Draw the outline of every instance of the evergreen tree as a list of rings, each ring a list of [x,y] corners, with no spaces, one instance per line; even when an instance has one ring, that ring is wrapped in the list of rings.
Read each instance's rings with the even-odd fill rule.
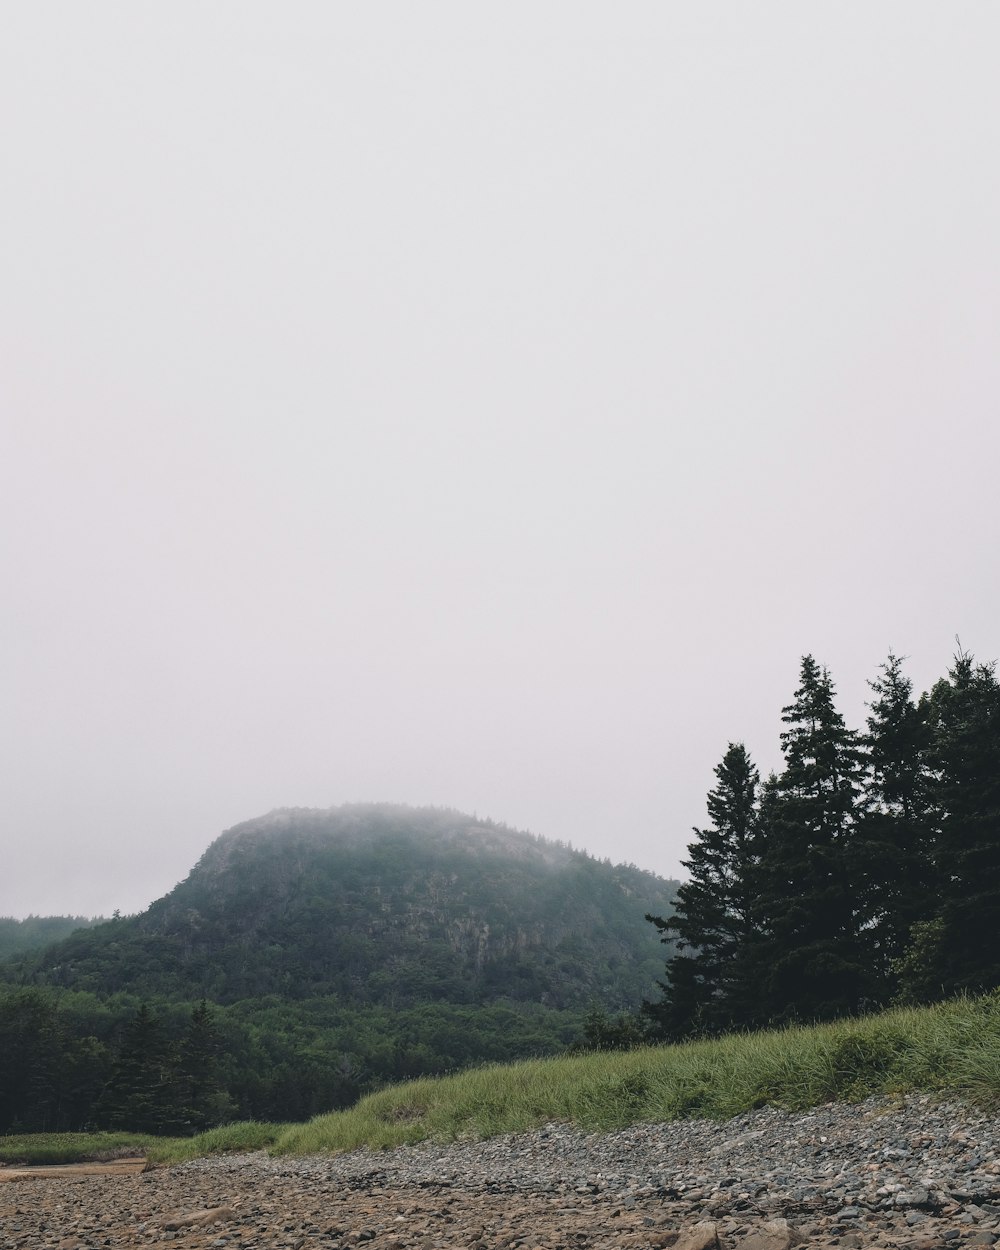
[[[939,942],[936,972],[943,992],[988,990],[1000,984],[1000,720],[1000,689],[993,664],[976,663],[970,654],[959,651],[947,678],[936,683],[928,699],[932,738],[930,758],[934,772],[939,824],[937,862],[941,899],[938,929]]]
[[[144,1002],[124,1030],[120,1050],[114,1062],[110,1080],[101,1102],[100,1119],[104,1126],[138,1132],[160,1133],[182,1131],[184,1119],[178,1109],[173,1056],[163,1034],[160,1022]]]
[[[766,820],[762,822],[763,851],[759,879],[766,940],[761,949],[769,968],[760,1004],[769,1018],[829,1018],[856,1010],[870,992],[849,868],[849,845],[854,829],[863,760],[856,734],[848,729],[834,703],[834,686],[828,672],[808,655],[801,661],[800,682],[792,703],[783,709],[782,719],[788,728],[780,735],[785,766],[768,797]]]
[[[212,1011],[204,999],[194,1009],[185,1035],[179,1048],[175,1086],[177,1090],[179,1113],[192,1130],[199,1131],[219,1121],[228,1109],[228,1101],[221,1088],[218,1076],[219,1039]]]
[[[716,770],[717,784],[707,797],[707,808],[713,824],[707,829],[695,829],[696,839],[688,848],[688,859],[684,862],[691,878],[678,889],[674,914],[666,919],[648,914],[645,918],[656,926],[664,942],[676,941],[679,952],[667,962],[662,1001],[644,1008],[666,1037],[679,1037],[695,1031],[718,1032],[747,1023],[754,1014],[745,973],[755,937],[756,882],[754,877],[758,854],[757,792],[760,776],[743,744],[730,744]]]
[[[934,831],[931,810],[931,780],[927,759],[930,738],[927,702],[914,703],[911,683],[902,672],[902,659],[890,653],[878,677],[869,683],[875,697],[870,704],[864,745],[867,750],[867,772],[864,789],[864,807],[853,842],[851,862],[857,902],[862,918],[862,935],[869,954],[877,999],[886,1003],[896,990],[895,971],[911,942],[912,926],[931,917],[937,900],[932,856]]]

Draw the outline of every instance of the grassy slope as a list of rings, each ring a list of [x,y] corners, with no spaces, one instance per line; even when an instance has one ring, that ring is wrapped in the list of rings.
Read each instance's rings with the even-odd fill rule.
[[[522,1131],[551,1120],[571,1121],[591,1131],[692,1116],[724,1118],[768,1103],[799,1109],[834,1100],[856,1100],[875,1093],[898,1094],[914,1090],[951,1091],[978,1102],[1000,1103],[1000,992],[975,1000],[959,1000],[928,1008],[899,1010],[822,1026],[792,1028],[626,1053],[580,1055],[474,1069],[448,1077],[407,1082],[367,1096],[350,1109],[317,1117],[304,1125],[234,1124],[187,1139],[129,1138],[155,1161],[170,1162],[227,1150],[269,1149],[279,1154],[386,1147],[432,1138],[485,1137],[500,1133]],[[32,1137],[0,1139],[0,1160],[55,1161],[39,1152],[56,1138]],[[69,1134],[58,1139],[64,1159],[94,1157],[94,1138],[78,1138],[75,1156]]]
[[[928,1008],[902,1010],[821,1026],[793,1028],[616,1054],[583,1055],[477,1069],[446,1078],[413,1082],[379,1091],[345,1111],[319,1117],[283,1132],[273,1149],[281,1154],[391,1146],[428,1138],[481,1137],[524,1130],[550,1120],[567,1120],[591,1130],[606,1130],[637,1122],[659,1122],[690,1116],[725,1118],[768,1103],[799,1109],[835,1100],[856,1100],[875,1093],[896,1094],[914,1090],[952,1090],[977,1101],[1000,1100],[1000,994],[977,1000],[961,1000]]]

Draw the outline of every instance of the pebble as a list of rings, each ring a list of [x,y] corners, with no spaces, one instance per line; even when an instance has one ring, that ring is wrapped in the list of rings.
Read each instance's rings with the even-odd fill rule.
[[[1000,1119],[958,1102],[915,1096],[827,1106],[798,1114],[766,1107],[725,1122],[691,1121],[638,1125],[612,1133],[589,1133],[564,1124],[482,1142],[427,1143],[388,1151],[272,1158],[263,1153],[212,1158],[129,1176],[33,1177],[0,1186],[0,1245],[5,1250],[104,1250],[171,1243],[172,1250],[381,1250],[611,1250],[788,1250],[796,1244],[910,1250],[993,1246],[1000,1235]]]

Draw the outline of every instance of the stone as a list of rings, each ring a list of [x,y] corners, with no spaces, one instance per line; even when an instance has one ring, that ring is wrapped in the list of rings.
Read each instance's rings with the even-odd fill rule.
[[[706,1221],[701,1221],[683,1230],[675,1244],[675,1250],[719,1250],[718,1228],[716,1222]]]
[[[234,1213],[231,1207],[225,1206],[194,1211],[188,1214],[162,1218],[157,1223],[167,1232],[174,1232],[187,1228],[203,1226],[214,1223],[227,1221],[233,1218]]]
[[[915,1188],[901,1190],[895,1193],[894,1202],[896,1206],[927,1206],[930,1200],[929,1191],[923,1187],[913,1187]]]
[[[748,1236],[738,1243],[736,1250],[789,1250],[805,1240],[801,1232],[790,1224],[787,1219],[777,1218],[766,1222]]]

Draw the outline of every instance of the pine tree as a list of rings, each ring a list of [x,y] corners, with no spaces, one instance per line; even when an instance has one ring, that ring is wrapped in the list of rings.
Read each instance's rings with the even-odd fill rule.
[[[782,718],[788,728],[780,735],[785,765],[769,796],[762,825],[763,852],[759,879],[766,941],[761,950],[770,965],[761,1009],[772,1019],[834,1017],[857,1009],[871,991],[859,932],[860,918],[853,901],[849,865],[849,844],[854,831],[862,758],[857,736],[847,728],[834,703],[834,687],[828,672],[807,655],[801,662],[800,683],[792,703],[783,709]]]
[[[878,677],[869,683],[875,697],[870,704],[864,745],[867,750],[867,770],[864,788],[864,806],[853,841],[851,856],[851,873],[862,918],[862,936],[869,955],[877,1000],[887,1003],[896,990],[896,969],[911,943],[913,926],[932,917],[936,901],[936,884],[932,858],[934,829],[931,812],[931,778],[926,757],[930,741],[927,702],[914,703],[911,683],[902,672],[902,659],[890,653]]]
[[[163,1034],[160,1022],[144,1002],[124,1030],[120,1050],[114,1062],[108,1086],[103,1095],[99,1115],[104,1126],[138,1132],[162,1133],[179,1130],[182,1126],[175,1107],[176,1101],[173,1057]]]
[[[191,1129],[200,1130],[209,1126],[217,1119],[219,1110],[226,1101],[218,1079],[218,1065],[219,1039],[212,1012],[204,998],[193,1010],[188,1028],[179,1048],[176,1079],[180,1110],[184,1120]]]
[[[932,737],[930,756],[935,778],[934,790],[939,823],[937,862],[941,899],[938,932],[940,940],[936,971],[943,992],[988,990],[1000,985],[1000,734],[1000,689],[993,664],[976,663],[971,655],[960,650],[947,677],[935,685],[928,700]]]
[[[747,998],[746,963],[756,935],[754,873],[758,855],[757,800],[759,774],[743,744],[730,744],[716,770],[717,784],[707,797],[707,808],[713,824],[707,829],[695,829],[696,840],[689,845],[685,865],[691,878],[678,889],[674,914],[666,919],[649,915],[645,918],[656,926],[664,943],[676,939],[679,952],[667,962],[662,1001],[645,1007],[665,1037],[679,1037],[697,1031],[718,1032],[745,1024],[754,1011]]]

